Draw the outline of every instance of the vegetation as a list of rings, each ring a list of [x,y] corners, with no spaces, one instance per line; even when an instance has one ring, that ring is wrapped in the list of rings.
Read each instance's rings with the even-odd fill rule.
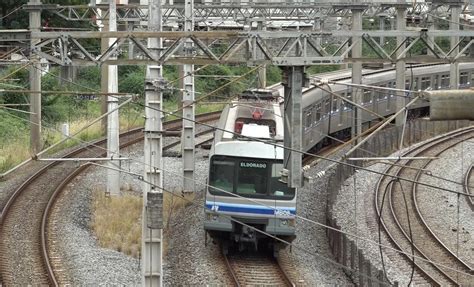
[[[97,189],[93,192],[92,209],[93,217],[91,227],[101,247],[112,249],[137,258],[140,257],[141,239],[142,197],[138,196],[130,191],[123,191],[124,195],[120,197],[106,197],[104,190]],[[178,214],[184,210],[194,198],[194,194],[187,195],[186,197],[174,196],[166,192],[163,196],[164,233],[172,232],[171,228],[171,224]],[[164,253],[168,250],[164,246]]]

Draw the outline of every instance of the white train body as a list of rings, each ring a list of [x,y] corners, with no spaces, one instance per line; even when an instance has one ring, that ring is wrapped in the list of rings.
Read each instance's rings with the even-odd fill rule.
[[[256,240],[265,235],[253,233],[246,228],[242,228],[236,221],[255,227],[269,234],[290,240],[294,238],[297,192],[287,188],[285,184],[278,180],[283,165],[283,151],[281,147],[275,147],[272,143],[283,144],[283,116],[281,102],[273,101],[265,104],[263,116],[256,121],[254,113],[262,102],[257,100],[253,101],[247,97],[245,100],[235,101],[223,111],[219,125],[220,128],[231,132],[216,131],[214,143],[210,156],[209,188],[206,193],[205,212],[206,216],[204,228],[213,237],[231,239],[235,242]],[[303,90],[302,110],[303,132],[303,147],[304,151],[323,146],[328,139],[327,135],[343,137],[350,133],[353,116],[353,108],[348,103],[314,86]],[[406,68],[406,89],[417,90],[434,89],[449,89],[450,65],[428,65],[411,68]],[[384,92],[363,88],[363,106],[383,116],[394,114],[396,110],[396,93],[388,91]],[[362,82],[367,85],[389,87],[395,87],[395,69],[386,69],[377,71],[364,70]],[[464,63],[459,65],[460,73],[458,89],[470,88],[474,81],[474,63]],[[349,69],[316,76],[344,83],[350,83],[352,77]],[[328,88],[343,97],[353,100],[353,88],[343,85],[330,84]],[[415,117],[428,113],[428,102],[424,100],[410,107],[410,111]],[[363,125],[366,129],[377,117],[367,112],[363,112]],[[217,176],[228,173],[232,183],[230,187],[217,181]],[[283,98],[283,88],[280,84],[269,87],[273,94]],[[243,132],[247,134],[251,139],[238,136]],[[227,193],[219,192],[216,188],[225,188]],[[262,179],[264,169],[268,178]],[[266,185],[264,190],[257,186],[260,184]],[[410,98],[406,97],[404,101],[408,102]],[[265,144],[261,140],[270,142]]]

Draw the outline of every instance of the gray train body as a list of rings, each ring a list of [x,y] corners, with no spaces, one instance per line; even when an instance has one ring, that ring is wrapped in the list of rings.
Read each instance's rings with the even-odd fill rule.
[[[204,229],[210,236],[242,247],[244,243],[250,243],[257,247],[260,240],[264,238],[268,242],[268,235],[290,241],[295,238],[295,226],[297,190],[287,188],[280,180],[280,172],[283,166],[283,149],[274,145],[283,145],[283,105],[272,97],[262,100],[263,97],[244,97],[236,100],[224,109],[218,127],[210,154],[208,187],[206,192]],[[353,116],[353,109],[348,103],[314,86],[303,90],[302,110],[303,130],[303,149],[307,151],[315,147],[322,146],[327,139],[328,134],[341,137],[350,133]],[[444,89],[449,88],[449,65],[431,65],[410,68],[406,69],[407,90]],[[363,90],[363,106],[381,115],[387,116],[395,113],[396,96],[393,91],[380,92],[369,90]],[[376,70],[364,70],[362,82],[367,85],[390,87],[395,87],[395,69]],[[474,82],[474,64],[460,64],[460,89],[469,88]],[[317,75],[317,77],[344,83],[351,83],[351,70],[342,70],[335,72]],[[354,88],[343,85],[329,84],[330,90],[352,101]],[[270,87],[262,93],[277,95],[279,99],[283,99],[283,87],[278,84]],[[414,113],[427,110],[429,102],[421,101],[409,109]],[[366,128],[376,116],[364,111],[362,117]],[[219,177],[227,177],[227,182],[223,183]],[[256,232],[251,228],[255,228],[263,232]],[[408,96],[404,101],[409,102]]]

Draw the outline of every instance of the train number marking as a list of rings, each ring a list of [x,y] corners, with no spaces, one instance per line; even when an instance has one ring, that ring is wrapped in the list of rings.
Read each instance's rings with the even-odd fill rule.
[[[291,216],[290,212],[287,210],[275,210],[274,214],[277,216],[287,217]]]

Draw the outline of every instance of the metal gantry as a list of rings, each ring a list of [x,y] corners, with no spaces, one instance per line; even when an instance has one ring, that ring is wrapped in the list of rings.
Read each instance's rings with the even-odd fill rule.
[[[353,0],[350,4],[292,3],[283,2],[257,3],[242,0],[238,3],[198,4],[193,5],[193,1],[161,6],[161,0],[149,1],[149,5],[122,5],[116,7],[116,13],[106,5],[73,6],[43,5],[40,0],[31,0],[24,8],[30,12],[30,30],[0,32],[0,41],[19,46],[14,51],[29,57],[31,91],[41,91],[39,58],[43,58],[51,63],[64,66],[119,65],[147,65],[145,89],[145,155],[142,252],[142,284],[148,286],[162,286],[162,206],[163,202],[162,147],[162,94],[165,84],[162,75],[162,64],[184,64],[183,95],[183,149],[184,191],[194,191],[194,98],[193,65],[216,64],[278,65],[283,67],[285,79],[285,147],[285,167],[289,172],[289,185],[295,188],[302,185],[300,153],[290,151],[300,150],[302,137],[301,100],[305,66],[327,64],[352,63],[353,83],[362,83],[362,63],[391,63],[397,66],[396,88],[405,89],[405,63],[452,63],[450,86],[456,90],[459,79],[458,62],[473,62],[474,32],[468,28],[460,30],[461,1],[436,1],[407,5],[405,1],[388,1],[384,3],[362,3]],[[108,20],[111,13],[116,15],[117,21],[129,23],[138,30],[120,31],[74,31],[48,32],[40,30],[41,10],[48,10],[61,17],[73,21],[87,21]],[[31,93],[32,149],[36,154],[40,149],[41,106],[40,93]],[[431,23],[406,29],[407,18],[425,14],[434,20],[450,16],[449,29],[443,30]],[[364,20],[371,17],[389,18],[393,29],[387,31],[381,23],[379,30],[364,30]],[[397,97],[397,125],[403,122],[402,111],[407,105],[404,97]],[[101,50],[88,49],[84,40],[94,40],[109,44]],[[442,37],[449,37],[451,41],[449,50],[443,49],[435,40]],[[427,53],[412,55],[411,50],[417,43],[426,47]],[[361,133],[361,111],[356,108],[356,135]],[[362,103],[362,88],[357,88],[353,94],[355,103]],[[0,64],[15,64],[23,61],[1,58]],[[127,56],[117,53],[129,48],[132,42],[134,49]],[[236,30],[220,31],[219,27],[228,25]],[[337,22],[337,28],[330,27],[328,19]],[[396,40],[396,46],[385,45],[388,40]],[[215,49],[216,43],[225,46],[225,50]],[[255,30],[251,29],[255,23],[262,26]],[[171,31],[162,31],[164,26]],[[137,29],[147,27],[146,31]]]
[[[145,84],[145,119],[144,142],[144,157],[145,161],[144,170],[143,200],[142,233],[141,264],[142,286],[152,287],[161,286],[163,282],[162,253],[163,206],[163,175],[162,148],[163,144],[162,133],[163,129],[162,124],[163,115],[161,111],[163,98],[162,93],[164,87],[164,83],[162,75],[162,66],[156,62],[147,66]],[[152,0],[148,2],[150,15],[148,27],[149,31],[161,31],[161,0]],[[151,51],[153,57],[159,57],[162,44],[162,39],[158,37],[150,37],[148,40],[148,47]]]
[[[183,192],[195,192],[195,177],[194,179],[195,157],[195,126],[194,119],[195,121],[194,88],[194,65],[192,63],[183,65],[182,92],[183,119],[182,140],[181,142],[182,146],[183,172]],[[184,32],[190,32],[194,30],[194,23],[192,15],[194,7],[193,2],[188,0],[185,5],[185,15]],[[194,46],[192,41],[188,40],[184,42],[183,47],[185,54],[189,57],[193,57],[193,50]]]

